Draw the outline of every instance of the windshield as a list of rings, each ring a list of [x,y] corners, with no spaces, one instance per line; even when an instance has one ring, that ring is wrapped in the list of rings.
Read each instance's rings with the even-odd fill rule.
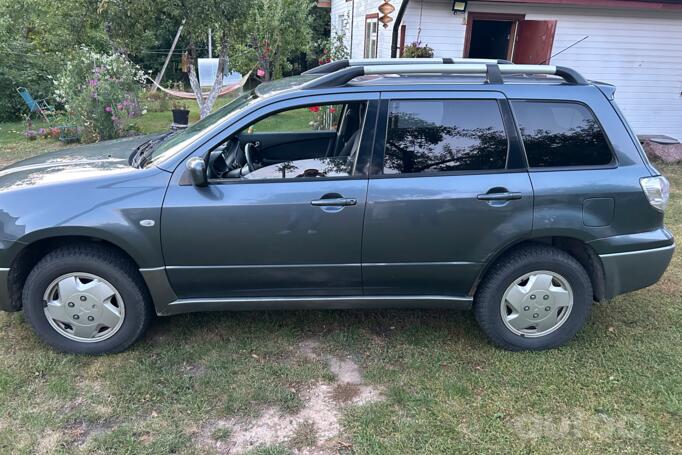
[[[229,117],[239,111],[251,101],[256,98],[252,90],[245,93],[226,105],[202,119],[186,129],[170,137],[155,148],[151,154],[148,163],[161,161],[174,155],[198,137],[207,129],[213,125]]]

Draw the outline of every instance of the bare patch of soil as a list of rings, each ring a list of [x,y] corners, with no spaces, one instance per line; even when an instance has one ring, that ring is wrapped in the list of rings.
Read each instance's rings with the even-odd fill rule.
[[[339,384],[335,386],[332,392],[332,396],[333,400],[337,403],[345,403],[350,402],[357,398],[360,393],[360,389],[357,385],[353,384],[343,383],[345,384]]]
[[[72,442],[72,445],[81,448],[86,447],[91,440],[96,437],[105,433],[109,432],[114,428],[114,424],[110,422],[80,422],[71,425],[65,428],[65,432],[69,437]]]
[[[314,339],[301,343],[299,351],[303,356],[311,360],[325,360],[336,379],[333,383],[317,382],[301,392],[302,409],[297,414],[287,414],[274,407],[264,409],[258,417],[251,419],[227,419],[211,422],[199,431],[197,442],[201,447],[214,450],[221,454],[241,454],[259,447],[278,445],[286,445],[297,454],[308,455],[337,454],[338,450],[337,440],[343,431],[340,422],[341,415],[346,406],[362,405],[383,399],[379,390],[363,384],[361,371],[358,365],[349,358],[342,359],[318,353],[319,344]],[[216,435],[229,435],[229,437],[216,437]]]

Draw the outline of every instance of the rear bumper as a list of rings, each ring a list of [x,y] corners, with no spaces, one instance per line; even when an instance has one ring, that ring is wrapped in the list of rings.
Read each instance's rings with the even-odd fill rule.
[[[674,242],[669,245],[656,248],[611,253],[599,255],[603,265],[605,276],[605,288],[606,298],[610,299],[618,295],[647,287],[656,283],[661,277],[670,263],[675,249]]]

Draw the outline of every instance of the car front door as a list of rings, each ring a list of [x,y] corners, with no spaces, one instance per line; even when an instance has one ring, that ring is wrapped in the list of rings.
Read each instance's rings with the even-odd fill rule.
[[[255,119],[252,125],[226,135],[244,146],[245,137],[252,135],[252,144],[264,139],[258,134],[269,134],[268,144],[278,143],[281,150],[287,149],[287,136],[300,143],[291,147],[293,159],[266,152],[263,157],[254,157],[261,167],[240,178],[211,179],[205,188],[183,184],[184,164],[176,171],[164,203],[162,219],[162,239],[168,277],[176,294],[182,299],[250,297],[340,296],[361,294],[361,241],[367,186],[367,165],[373,139],[373,128],[378,109],[378,94],[363,94],[364,98],[310,97],[294,106],[288,101],[285,107],[298,110],[283,120],[272,121],[269,114]],[[319,129],[315,121],[326,115],[326,129],[337,129],[338,121],[333,114],[334,107],[346,102],[363,103],[364,119],[352,144],[335,148],[327,144],[328,133],[320,132],[320,140],[308,144],[299,141],[301,133],[283,129],[280,141],[275,137],[277,128],[294,123]],[[267,108],[271,112],[281,113],[280,104]],[[333,165],[352,161],[351,168]],[[298,147],[317,147],[321,150],[302,150]],[[345,161],[336,156],[341,153],[348,155]],[[261,125],[280,125],[270,129]],[[316,136],[312,130],[308,136]]]
[[[386,143],[377,147],[372,160],[373,170],[369,184],[363,243],[363,270],[364,290],[367,295],[437,295],[466,297],[485,263],[506,246],[530,234],[532,227],[533,192],[513,119],[506,98],[498,92],[403,92],[383,94],[376,137],[386,137]]]

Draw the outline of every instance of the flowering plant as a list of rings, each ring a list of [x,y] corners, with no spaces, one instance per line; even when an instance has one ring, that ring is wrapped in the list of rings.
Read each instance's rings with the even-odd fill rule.
[[[429,58],[433,57],[434,53],[433,49],[426,44],[422,45],[422,41],[415,41],[405,47],[403,52],[402,57],[407,58]]]
[[[174,100],[171,104],[171,109],[174,110],[181,110],[185,111],[188,110],[188,105],[186,102],[182,101],[178,101]]]
[[[311,106],[307,108],[312,114],[312,119],[309,124],[313,130],[333,130],[338,122],[337,107],[333,105],[325,105],[321,106]]]
[[[54,80],[56,87],[55,96],[68,112],[80,118],[87,136],[95,140],[105,140],[120,137],[127,134],[129,127],[127,120],[139,113],[138,96],[144,82],[145,75],[143,71],[120,54],[102,54],[91,50],[86,47],[81,47],[72,60],[68,62],[62,74]]]

